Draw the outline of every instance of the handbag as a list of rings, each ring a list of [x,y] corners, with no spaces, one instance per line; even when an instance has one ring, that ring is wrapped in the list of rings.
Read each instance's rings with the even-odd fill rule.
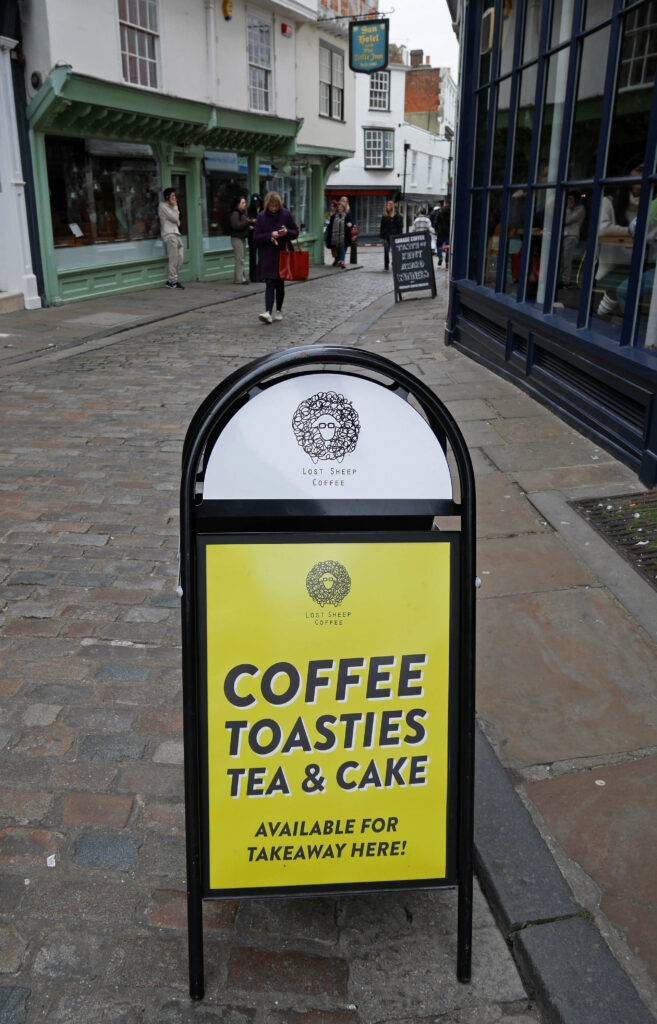
[[[298,242],[298,249],[291,248],[280,252],[279,257],[279,277],[284,280],[307,280],[309,273],[309,253],[301,249]]]

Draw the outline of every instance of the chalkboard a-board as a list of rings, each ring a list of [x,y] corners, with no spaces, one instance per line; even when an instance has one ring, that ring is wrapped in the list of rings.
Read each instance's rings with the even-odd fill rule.
[[[430,232],[426,231],[397,236],[391,239],[392,265],[395,294],[395,301],[400,301],[403,293],[423,289],[430,288],[434,298],[437,293]]]

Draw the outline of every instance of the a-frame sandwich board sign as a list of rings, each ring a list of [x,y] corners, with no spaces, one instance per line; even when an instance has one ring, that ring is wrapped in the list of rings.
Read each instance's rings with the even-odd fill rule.
[[[204,995],[202,900],[458,887],[457,976],[467,982],[471,971],[474,759],[475,493],[471,459],[457,423],[432,390],[407,370],[375,354],[351,348],[315,347],[277,352],[234,372],[205,399],[192,419],[184,442],[181,493],[181,565],[185,776],[190,994],[196,1000]]]

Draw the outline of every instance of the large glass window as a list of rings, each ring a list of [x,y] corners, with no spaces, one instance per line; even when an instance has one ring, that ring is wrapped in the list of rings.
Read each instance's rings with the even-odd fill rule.
[[[319,51],[320,61],[319,73],[320,77],[320,104],[319,111],[320,115],[338,120],[343,120],[344,104],[344,55],[342,51],[325,43],[320,43]]]
[[[232,201],[235,197],[248,196],[248,157],[231,152],[206,151],[203,158],[201,179],[203,238],[218,238],[229,234],[228,220]]]
[[[657,63],[657,0],[651,1],[630,11],[623,20],[621,49],[613,114],[610,134],[606,174],[610,176],[623,176],[644,156]]]
[[[291,165],[288,170],[287,167],[275,168],[269,181],[269,190],[276,191],[281,195],[284,205],[291,213],[302,232],[307,232],[311,231],[309,198],[311,190],[310,170],[304,165]]]
[[[158,85],[157,62],[158,32],[158,19],[157,0],[118,0],[118,8],[120,32],[123,77],[126,82],[156,89]]]
[[[271,81],[272,67],[271,26],[270,21],[265,21],[254,15],[248,15],[247,22],[249,70],[249,103],[252,110],[266,112],[272,110]]]
[[[581,45],[578,77],[568,172],[569,180],[592,178],[595,172],[606,71],[610,37],[610,29],[607,27],[586,37]]]
[[[46,136],[46,154],[54,246],[56,250],[117,243],[136,242],[159,238],[158,206],[160,199],[159,171],[150,146],[101,140]]]
[[[522,66],[510,68],[513,5],[496,6],[503,21],[499,34],[492,31],[490,5],[483,0],[483,11],[489,32],[482,33],[474,135],[468,275],[478,283],[504,292],[585,328],[590,326],[615,342],[657,348],[657,289],[653,278],[657,256],[657,181],[655,152],[647,153],[657,70],[657,0],[627,3],[622,9],[604,0],[584,4],[582,24],[575,23],[576,0],[553,0],[549,8],[537,2],[525,3]],[[493,136],[489,138],[491,96],[496,97]],[[509,137],[513,140],[513,159],[506,160]],[[541,28],[549,30],[541,52]],[[496,64],[507,73],[495,76]]]

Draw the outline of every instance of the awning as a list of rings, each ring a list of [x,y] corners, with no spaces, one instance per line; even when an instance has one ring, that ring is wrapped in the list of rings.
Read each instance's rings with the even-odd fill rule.
[[[229,109],[108,82],[77,74],[69,68],[55,68],[26,109],[31,128],[39,132],[165,144],[177,146],[192,145],[227,151],[290,154],[295,153],[295,138],[303,122],[295,119],[286,119]]]

